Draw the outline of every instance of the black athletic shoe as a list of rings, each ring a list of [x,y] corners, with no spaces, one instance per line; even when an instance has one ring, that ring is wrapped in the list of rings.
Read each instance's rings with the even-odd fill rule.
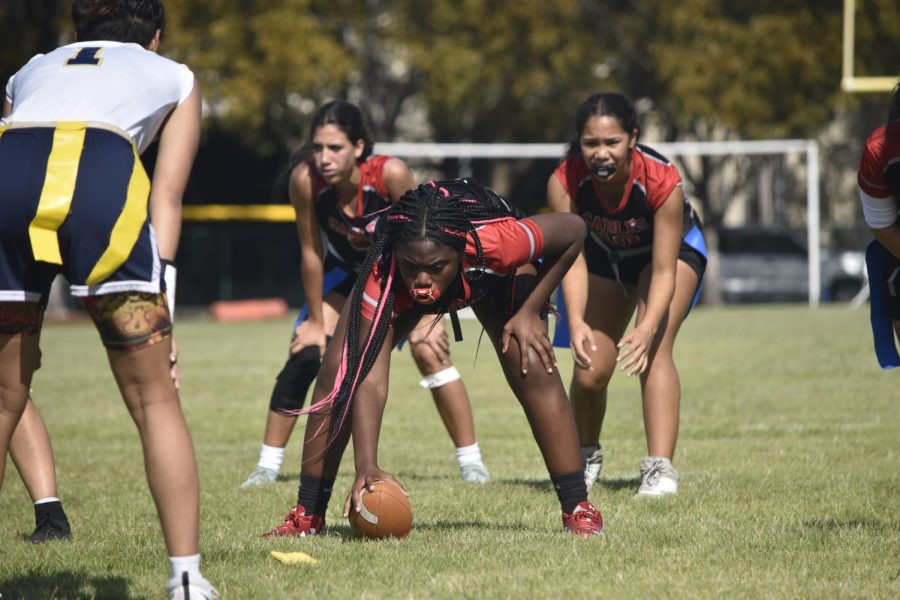
[[[33,533],[29,536],[29,540],[33,543],[37,544],[55,540],[60,540],[69,539],[71,535],[70,525],[64,512],[60,512],[53,513],[40,513],[36,515],[36,527]]]

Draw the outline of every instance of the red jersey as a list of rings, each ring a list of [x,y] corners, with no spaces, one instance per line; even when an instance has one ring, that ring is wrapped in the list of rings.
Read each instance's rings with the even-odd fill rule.
[[[569,157],[557,167],[554,173],[576,205],[576,210],[588,225],[589,239],[606,251],[645,248],[652,247],[654,213],[677,187],[682,186],[682,179],[676,167],[664,157],[649,147],[639,144],[631,152],[631,176],[618,205],[612,210],[606,210],[600,202],[598,185],[581,155]],[[688,233],[694,225],[692,208],[685,198],[684,205],[684,233]]]
[[[468,236],[463,259],[463,267],[459,275],[456,297],[451,300],[448,309],[458,310],[475,303],[484,298],[505,278],[515,274],[517,268],[534,261],[542,255],[544,247],[544,239],[540,228],[531,220],[509,218],[482,226],[477,230],[483,251],[484,270],[481,276],[471,281],[466,275],[481,269],[477,262],[477,250],[471,235]],[[381,279],[388,275],[374,271],[368,277],[363,295],[362,314],[368,320],[373,320],[380,295]],[[393,287],[395,294],[393,318],[412,307],[413,301],[395,265]]]
[[[314,162],[310,161],[310,172],[313,183],[313,194],[316,215],[327,242],[327,252],[355,273],[364,259],[373,238],[376,219],[375,215],[391,205],[392,201],[383,178],[384,165],[392,157],[380,155],[370,157],[360,165],[360,182],[356,202],[356,216],[350,216],[340,208],[335,189],[328,184],[315,167]]]
[[[858,183],[861,193],[876,199],[886,199],[892,197],[900,202],[900,122],[895,127],[895,134],[888,138],[886,136],[886,125],[876,129],[868,138],[862,155],[858,172]]]

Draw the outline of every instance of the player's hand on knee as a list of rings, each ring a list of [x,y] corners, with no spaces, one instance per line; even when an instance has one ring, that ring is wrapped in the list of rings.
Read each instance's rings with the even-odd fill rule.
[[[547,333],[546,323],[541,319],[539,314],[529,310],[521,309],[512,316],[504,326],[502,333],[502,353],[505,354],[508,350],[511,339],[515,339],[519,347],[522,373],[527,374],[531,351],[536,354],[543,367],[548,373],[552,373],[557,364],[551,341]]]
[[[290,354],[296,354],[307,347],[314,346],[319,348],[320,357],[324,357],[325,351],[327,344],[327,337],[323,326],[313,321],[307,320],[296,327],[293,334],[290,345]]]
[[[570,323],[570,346],[576,366],[582,368],[593,371],[592,360],[590,352],[596,352],[597,348],[594,340],[592,328],[583,321],[579,323]]]
[[[626,372],[627,376],[631,376],[640,374],[644,372],[649,364],[649,353],[653,335],[653,332],[645,329],[638,326],[619,341],[617,345],[619,352],[617,359],[621,370]]]
[[[437,317],[426,315],[419,322],[410,334],[408,338],[415,354],[432,352],[441,365],[449,365],[450,357],[450,343],[443,322]]]

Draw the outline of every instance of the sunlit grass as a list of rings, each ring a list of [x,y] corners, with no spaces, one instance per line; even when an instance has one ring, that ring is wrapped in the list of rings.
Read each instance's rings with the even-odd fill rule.
[[[454,346],[454,356],[472,396],[479,442],[495,480],[487,486],[467,486],[459,479],[453,449],[407,352],[395,353],[391,393],[380,448],[381,466],[395,473],[410,490],[416,526],[407,540],[373,543],[354,540],[339,513],[353,473],[348,454],[328,515],[330,534],[315,539],[266,541],[258,535],[277,523],[294,502],[301,446],[299,429],[290,445],[282,479],[267,487],[246,491],[238,487],[255,465],[272,382],[286,355],[289,321],[228,325],[199,320],[178,322],[185,411],[191,425],[201,467],[203,570],[227,598],[547,598],[737,597],[741,598],[900,597],[900,474],[897,445],[900,433],[896,374],[879,370],[872,354],[866,313],[845,307],[698,309],[684,325],[676,351],[683,387],[682,429],[675,462],[681,474],[679,496],[661,501],[634,501],[639,463],[645,452],[638,381],[614,377],[603,442],[608,457],[603,477],[590,493],[607,521],[606,537],[582,541],[562,534],[557,501],[520,408],[503,381],[487,341],[475,358],[479,330],[474,322],[464,322],[465,342]],[[73,524],[72,541],[34,546],[23,540],[34,524],[30,501],[10,461],[0,500],[0,593],[7,598],[161,598],[168,573],[158,522],[146,485],[137,436],[116,391],[96,334],[88,324],[49,324],[43,337],[44,365],[35,380],[35,397],[51,431],[59,466],[60,493]],[[271,550],[308,552],[319,565],[287,567],[269,556]],[[568,378],[572,362],[567,352],[559,352],[560,368]]]

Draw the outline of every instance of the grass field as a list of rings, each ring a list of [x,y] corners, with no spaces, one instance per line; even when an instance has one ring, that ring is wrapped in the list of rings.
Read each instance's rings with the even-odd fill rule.
[[[676,352],[683,385],[682,427],[676,460],[681,475],[679,496],[661,501],[634,501],[638,465],[645,452],[638,382],[615,377],[603,440],[608,459],[602,479],[591,491],[591,499],[602,509],[608,528],[603,538],[584,540],[562,534],[557,502],[522,412],[505,384],[486,340],[476,358],[477,324],[464,321],[465,339],[453,352],[471,394],[480,444],[495,481],[481,488],[459,480],[452,446],[406,352],[395,355],[391,394],[381,441],[381,466],[395,473],[410,491],[417,526],[405,541],[365,542],[353,539],[339,512],[352,476],[352,462],[346,459],[329,513],[330,534],[314,539],[267,541],[258,536],[279,521],[295,501],[301,439],[296,431],[279,483],[247,491],[238,487],[256,463],[271,383],[285,356],[290,323],[219,324],[202,320],[178,322],[183,403],[194,437],[202,478],[202,546],[205,574],[227,598],[719,598],[900,598],[900,422],[896,374],[878,370],[872,351],[866,311],[833,306],[814,311],[799,307],[700,309],[685,323]],[[10,461],[0,499],[0,589],[3,598],[161,598],[168,569],[157,518],[146,486],[137,436],[116,391],[97,337],[89,324],[48,324],[43,338],[44,366],[35,379],[35,398],[51,430],[58,463],[60,492],[73,526],[72,541],[34,546],[24,540],[33,527],[32,505]],[[315,566],[285,566],[269,556],[270,550],[307,552],[320,562]],[[570,377],[572,361],[567,351],[557,355],[565,378]]]

